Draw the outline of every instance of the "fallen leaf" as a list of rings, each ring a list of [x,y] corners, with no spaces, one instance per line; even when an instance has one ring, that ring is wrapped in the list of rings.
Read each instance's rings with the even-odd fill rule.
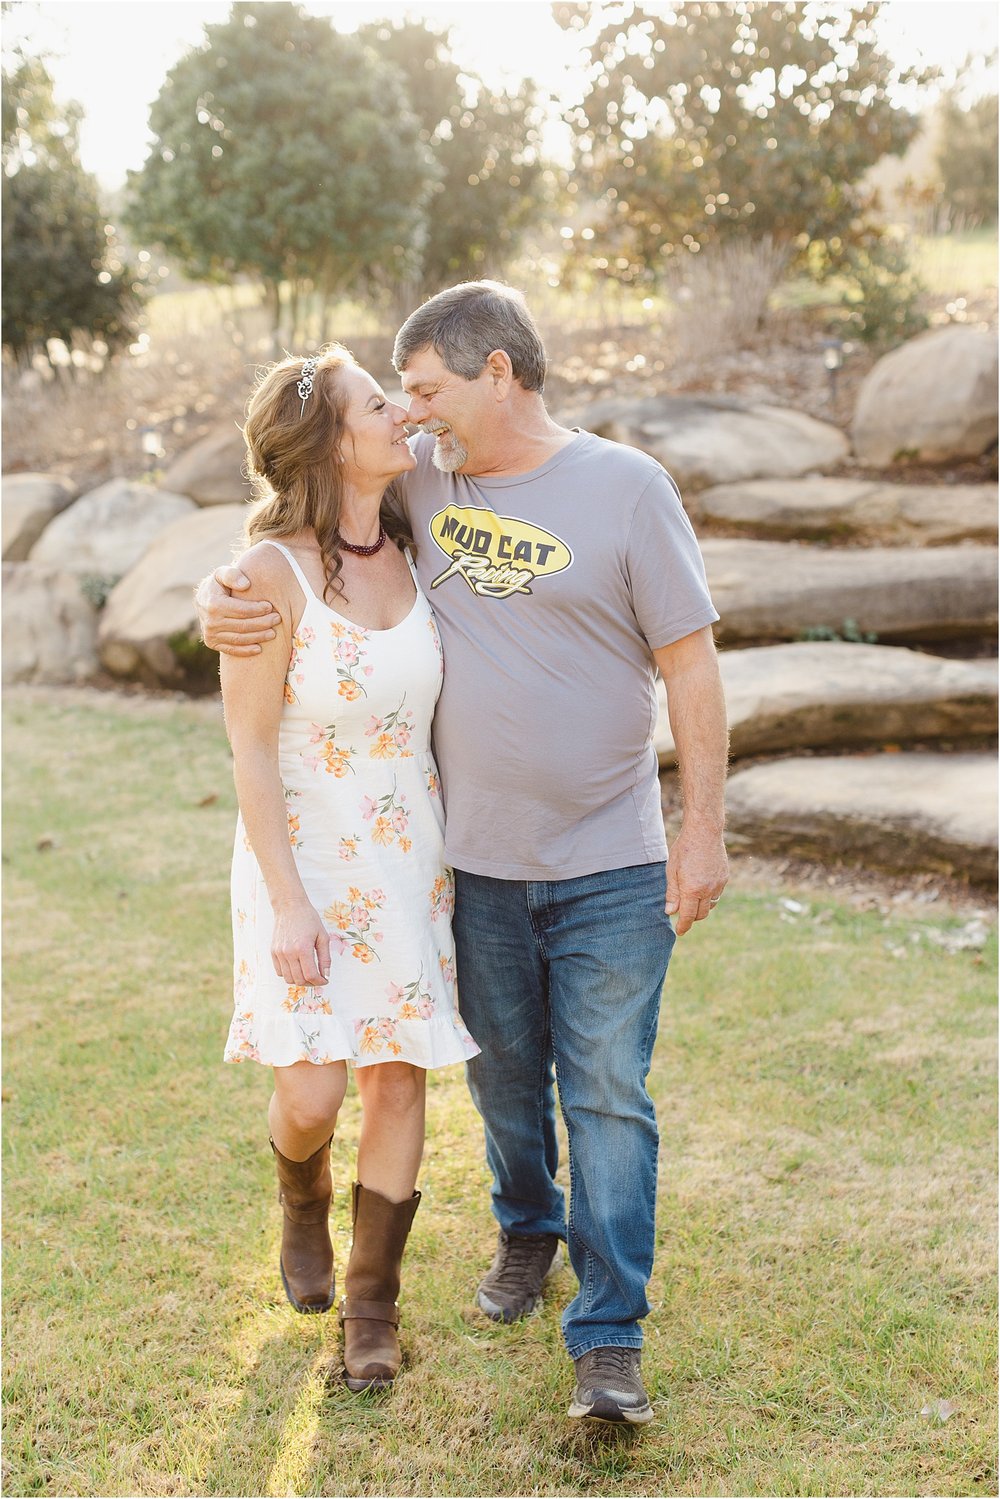
[[[53,849],[57,846],[55,838],[51,834],[46,834],[39,837],[36,842],[36,851],[48,851]]]
[[[211,806],[218,800],[218,793],[214,792],[206,795],[198,801],[197,806],[200,808]]]
[[[927,1419],[931,1419],[944,1423],[958,1408],[950,1401],[943,1399],[936,1399],[923,1406],[920,1412],[921,1416]]]

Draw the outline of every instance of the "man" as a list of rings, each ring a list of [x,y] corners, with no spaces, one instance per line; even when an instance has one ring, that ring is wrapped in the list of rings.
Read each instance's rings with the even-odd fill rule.
[[[479,281],[445,290],[414,311],[397,336],[392,358],[422,434],[413,441],[418,467],[403,477],[402,502],[418,545],[418,574],[437,615],[447,666],[433,732],[447,810],[446,856],[456,872],[455,934],[463,1015],[483,1051],[467,1068],[472,1095],[483,1120],[499,1230],[496,1257],[477,1291],[478,1306],[495,1321],[509,1323],[533,1310],[564,1238],[580,1285],[561,1322],[577,1380],[568,1415],[642,1424],[653,1416],[639,1366],[653,1252],[658,1128],[646,1087],[663,983],[674,937],[709,915],[728,880],[722,829],[727,739],[724,704],[711,627],[716,618],[695,539],[671,479],[647,454],[554,423],[543,403],[545,350],[522,296],[504,285]],[[683,791],[683,819],[667,866],[652,729],[655,722],[654,662],[665,681]],[[209,579],[198,592],[209,645],[246,652],[267,635],[269,605],[236,601]],[[557,1164],[553,1063],[569,1142],[570,1216],[555,1177]],[[216,575],[230,587],[247,586],[231,568]]]

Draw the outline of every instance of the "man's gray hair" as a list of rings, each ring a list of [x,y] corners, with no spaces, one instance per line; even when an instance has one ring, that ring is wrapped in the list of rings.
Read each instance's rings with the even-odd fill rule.
[[[547,359],[543,342],[522,294],[512,287],[490,280],[461,283],[433,296],[408,317],[396,336],[391,362],[400,374],[419,350],[431,345],[449,370],[467,380],[477,379],[484,369],[489,354],[499,349],[509,354],[514,377],[527,391],[543,391]]]

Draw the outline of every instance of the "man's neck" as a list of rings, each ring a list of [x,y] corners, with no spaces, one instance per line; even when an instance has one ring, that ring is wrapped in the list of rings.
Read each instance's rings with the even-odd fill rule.
[[[578,435],[552,420],[540,400],[536,409],[519,412],[519,420],[506,432],[499,434],[491,453],[479,455],[474,467],[472,461],[461,471],[472,477],[499,478],[528,473],[546,463]]]

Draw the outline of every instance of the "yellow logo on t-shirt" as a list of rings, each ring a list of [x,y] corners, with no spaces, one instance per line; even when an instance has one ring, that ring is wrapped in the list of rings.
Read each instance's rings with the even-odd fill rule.
[[[432,517],[429,526],[430,534],[440,549],[451,559],[449,565],[430,585],[434,589],[454,575],[461,576],[476,595],[504,599],[515,593],[531,594],[530,584],[535,578],[561,572],[573,562],[573,552],[563,541],[544,529],[518,518],[499,516],[491,510],[450,504]]]

